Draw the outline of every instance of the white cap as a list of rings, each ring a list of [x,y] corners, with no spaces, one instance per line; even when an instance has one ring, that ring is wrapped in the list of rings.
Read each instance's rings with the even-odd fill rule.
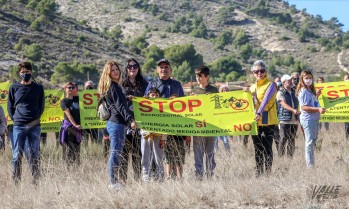
[[[287,74],[286,74],[282,76],[281,81],[283,84],[284,82],[285,81],[292,79],[291,76],[290,76]]]

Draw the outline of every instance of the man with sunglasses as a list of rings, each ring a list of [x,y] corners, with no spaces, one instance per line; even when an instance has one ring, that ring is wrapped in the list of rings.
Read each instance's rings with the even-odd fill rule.
[[[41,129],[40,122],[40,118],[44,110],[45,100],[43,86],[32,81],[32,65],[28,62],[19,63],[19,70],[18,72],[21,78],[21,81],[15,83],[10,86],[8,98],[8,113],[14,124],[13,129],[13,136],[11,139],[12,148],[13,178],[16,184],[21,180],[21,169],[23,152],[25,148],[26,139],[28,140],[29,150],[29,162],[31,170],[31,173],[34,179],[33,183],[36,183],[39,176],[40,154],[40,135]]]

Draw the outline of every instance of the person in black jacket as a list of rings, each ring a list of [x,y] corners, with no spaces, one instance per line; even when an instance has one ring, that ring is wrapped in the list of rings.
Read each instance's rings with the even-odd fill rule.
[[[133,116],[131,112],[127,106],[127,101],[122,89],[119,84],[121,72],[119,67],[117,63],[113,61],[108,61],[105,65],[104,69],[101,76],[99,83],[98,90],[101,96],[105,96],[108,105],[111,113],[111,115],[106,125],[107,130],[109,134],[110,144],[109,172],[110,183],[109,188],[118,190],[123,187],[116,175],[118,171],[120,163],[123,147],[125,136],[125,129],[129,122],[131,128],[134,129],[136,128],[136,124]]]
[[[17,184],[21,178],[21,163],[26,141],[28,139],[29,149],[29,162],[32,174],[35,183],[39,176],[40,154],[40,135],[41,129],[40,122],[40,118],[44,110],[45,100],[43,86],[31,81],[32,75],[32,65],[28,62],[19,63],[19,74],[22,78],[21,82],[16,82],[10,86],[8,98],[8,113],[13,122],[13,137],[11,138],[13,163],[13,178]]]
[[[132,155],[132,163],[134,175],[134,180],[139,180],[141,175],[141,155],[142,157],[141,148],[141,137],[139,129],[135,130],[131,129],[129,126],[126,131],[126,137],[123,149],[122,158],[120,164],[120,177],[123,182],[126,182],[127,178],[128,165],[129,159],[129,153],[133,154]],[[139,64],[135,59],[132,58],[127,60],[127,65],[125,69],[125,73],[123,73],[122,86],[126,95],[127,99],[128,108],[132,109],[132,99],[134,96],[141,97],[143,96],[148,85],[148,83],[143,77],[141,72],[141,68]]]

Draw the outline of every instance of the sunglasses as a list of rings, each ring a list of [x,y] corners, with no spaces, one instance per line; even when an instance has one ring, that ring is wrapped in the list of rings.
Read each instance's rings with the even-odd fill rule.
[[[76,88],[74,86],[70,86],[66,88],[72,90]]]
[[[261,73],[261,74],[265,73],[266,70],[264,69],[259,69],[261,70],[257,70],[253,71],[254,74],[258,74]]]
[[[131,68],[135,69],[138,69],[139,67],[139,65],[138,64],[134,64],[132,65],[128,65],[127,68],[129,69],[133,69]]]

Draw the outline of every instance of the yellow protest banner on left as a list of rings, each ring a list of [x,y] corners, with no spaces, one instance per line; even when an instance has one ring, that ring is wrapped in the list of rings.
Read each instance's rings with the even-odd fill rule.
[[[64,94],[63,91],[57,90],[46,90],[44,91],[45,95],[45,108],[43,113],[40,119],[40,123],[42,124],[51,123],[60,123],[64,118],[64,114],[60,106],[61,102],[64,98]]]
[[[255,114],[253,102],[251,94],[241,91],[233,91],[231,92],[193,96],[176,98],[171,100],[162,98],[150,99],[135,97],[133,100],[133,108],[137,126],[147,131],[165,134],[189,136],[220,136],[243,135],[257,135],[257,125],[254,119]]]
[[[59,130],[60,132],[61,122],[56,122],[52,123],[47,123],[41,124],[41,131],[42,133],[53,132],[59,132]]]
[[[1,83],[0,84],[0,104],[2,107],[4,111],[7,121],[8,125],[13,124],[13,123],[10,117],[9,116],[7,109],[8,95],[9,88],[11,85],[11,83],[9,82],[3,82]]]

